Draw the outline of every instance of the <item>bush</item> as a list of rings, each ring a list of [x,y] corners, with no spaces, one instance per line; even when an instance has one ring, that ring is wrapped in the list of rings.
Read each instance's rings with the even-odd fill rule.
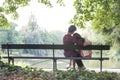
[[[37,69],[30,67],[27,66],[23,68],[19,66],[17,66],[11,65],[7,63],[2,63],[4,62],[0,61],[0,69],[1,67],[0,72],[1,74],[0,79],[13,80],[20,80],[18,79],[27,80],[36,80],[34,79],[41,80],[53,80],[54,77],[54,80],[120,80],[120,74],[111,72],[103,72],[101,73],[102,72],[96,73],[95,71],[79,70],[69,70],[65,71],[61,70],[58,70],[54,72],[50,71],[45,71],[41,69]]]

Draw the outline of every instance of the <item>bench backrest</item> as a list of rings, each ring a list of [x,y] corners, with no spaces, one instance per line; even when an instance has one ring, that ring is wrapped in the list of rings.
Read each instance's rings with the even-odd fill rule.
[[[70,50],[68,49],[72,50],[76,49],[83,50],[109,50],[110,48],[110,46],[108,45],[91,45],[83,47],[84,46],[70,45],[56,44],[2,44],[2,49],[66,49]]]

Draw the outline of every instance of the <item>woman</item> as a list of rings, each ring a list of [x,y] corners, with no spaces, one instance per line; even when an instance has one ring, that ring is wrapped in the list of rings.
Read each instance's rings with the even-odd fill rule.
[[[80,55],[84,58],[91,58],[92,56],[92,50],[88,50],[86,51],[80,50]],[[84,46],[92,45],[92,43],[88,40],[83,39],[85,38],[81,38],[82,41]],[[86,52],[86,56],[85,54]]]
[[[79,33],[74,33],[73,36],[77,41],[78,42],[74,45],[82,45],[83,43],[83,46],[91,45],[91,42],[84,39],[84,37],[83,39]],[[75,52],[79,53],[78,57],[87,58],[91,58],[92,52],[92,50],[88,50],[88,54],[86,55],[85,56],[83,50],[79,50],[81,51],[77,51]],[[75,69],[75,60],[71,59],[70,62],[69,67],[73,66],[73,69]],[[84,66],[84,65],[83,64],[83,66]]]

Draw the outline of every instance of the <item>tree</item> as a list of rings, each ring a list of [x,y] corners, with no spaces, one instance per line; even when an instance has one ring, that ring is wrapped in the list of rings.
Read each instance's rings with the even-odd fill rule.
[[[1,27],[7,28],[10,27],[9,22],[9,21],[6,16],[7,15],[12,15],[12,19],[17,19],[19,15],[18,16],[17,10],[18,8],[23,7],[29,5],[29,2],[33,0],[4,0],[3,3],[2,7],[0,7],[0,23],[1,21],[0,26]],[[52,7],[52,2],[51,4],[50,0],[36,0],[40,3],[42,3],[49,7]],[[61,1],[63,0],[56,0],[56,3],[60,3],[58,4],[63,5],[65,4]]]
[[[15,29],[16,26],[18,26],[14,23],[11,23],[10,29],[2,29],[1,27],[0,32],[0,36],[1,34],[0,39],[0,43],[2,44],[13,43],[17,43],[18,41],[17,40],[18,36],[19,38],[18,33]]]
[[[76,0],[74,3],[74,5],[76,9],[76,13],[74,17],[73,22],[74,23],[78,26],[80,27],[84,27],[84,24],[88,21],[92,21],[92,24],[95,29],[99,29],[100,30],[105,29],[109,29],[115,27],[120,27],[115,25],[119,25],[120,18],[120,14],[118,13],[120,13],[119,9],[120,11],[120,5],[119,7],[120,1],[120,0]]]
[[[86,24],[87,22],[91,22],[92,28],[98,32],[102,32],[102,33],[105,37],[106,42],[109,44],[114,45],[112,44],[116,43],[114,44],[120,43],[120,35],[119,37],[120,31],[120,0],[75,0],[74,5],[74,6],[76,10],[76,14],[75,14],[73,19],[70,21],[79,27],[81,28],[85,28],[87,26]],[[120,47],[120,45],[118,45],[120,44],[116,45]],[[114,37],[116,38],[113,38]]]
[[[11,22],[11,24],[10,29],[2,29],[1,27],[0,32],[0,36],[1,34],[0,39],[0,44],[11,44],[18,43],[19,34],[18,33],[15,29],[15,28],[17,25],[15,23]],[[10,50],[10,53],[12,53],[12,50]],[[20,39],[19,40],[20,42]]]
[[[26,27],[25,31],[22,31],[24,36],[23,43],[26,44],[42,44],[43,42],[41,38],[39,38],[39,33],[41,32],[42,34],[42,30],[40,30],[40,28],[37,23],[35,16],[32,14],[29,19],[28,25]],[[32,49],[24,49],[24,51],[22,52],[27,53],[38,55],[40,55],[40,56],[44,54],[46,52],[44,51]]]

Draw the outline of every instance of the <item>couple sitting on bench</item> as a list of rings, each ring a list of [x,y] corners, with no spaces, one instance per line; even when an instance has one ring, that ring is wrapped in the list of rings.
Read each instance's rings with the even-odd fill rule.
[[[68,32],[63,38],[63,44],[66,45],[70,44],[83,46],[90,45],[91,45],[91,42],[90,41],[86,41],[85,39],[80,36],[80,34],[76,33],[74,33],[76,31],[76,27],[73,25],[72,25],[68,28]],[[64,53],[65,57],[78,57],[87,58],[91,58],[92,52],[93,51],[89,50],[87,55],[86,56],[82,50],[64,50]],[[77,63],[78,67],[78,69],[82,69],[80,68],[85,69],[85,67],[81,59],[75,59],[77,60],[71,59],[70,60],[69,67],[66,68],[71,69],[75,69],[75,61]],[[73,37],[72,35],[73,34]]]

